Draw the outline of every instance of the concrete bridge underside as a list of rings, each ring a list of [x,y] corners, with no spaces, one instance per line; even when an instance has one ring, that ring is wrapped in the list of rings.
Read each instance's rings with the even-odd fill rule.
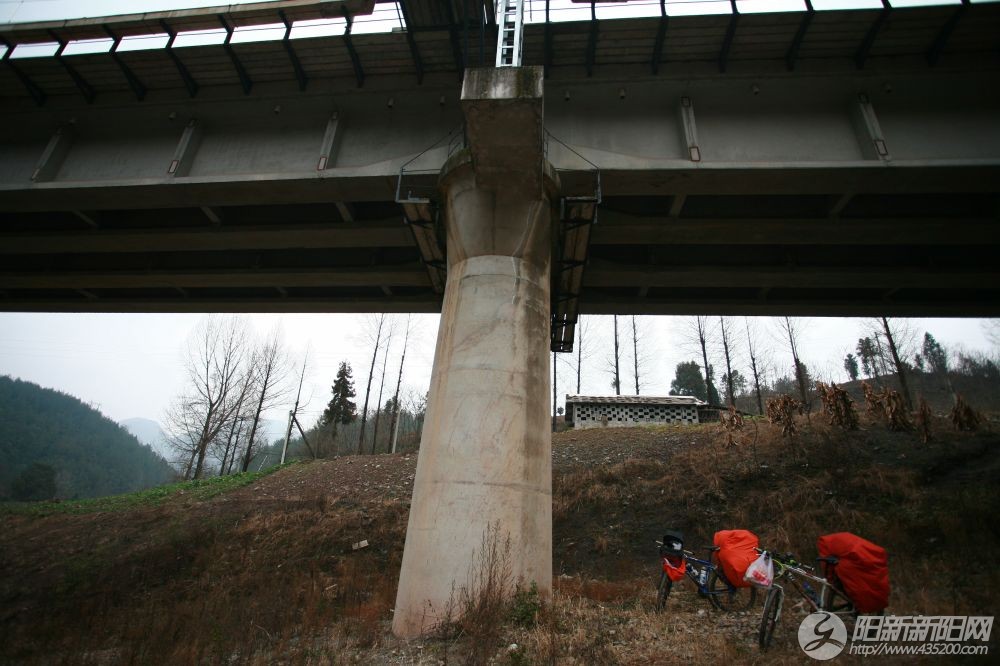
[[[535,26],[525,32],[526,68],[466,69],[495,28],[483,19],[478,31],[457,30],[451,3],[404,0],[408,33],[199,47],[133,56],[115,53],[2,62],[0,91],[0,309],[91,311],[442,311],[393,623],[397,635],[414,637],[433,628],[474,581],[485,551],[509,543],[511,576],[546,593],[551,587],[551,446],[547,410],[549,349],[571,349],[575,313],[913,314],[999,315],[1000,140],[996,5],[961,10],[703,17]],[[197,26],[218,16],[195,12],[111,22],[111,33]],[[0,29],[9,43],[89,35],[100,22]],[[366,11],[362,2],[294,0],[280,5],[290,12]],[[220,17],[226,26],[267,19],[267,4]]]
[[[801,17],[795,14],[741,16],[720,73],[719,50],[727,38],[728,16],[671,18],[656,67],[648,59],[662,24],[656,19],[601,21],[591,50],[592,22],[527,26],[526,64],[548,65],[544,87],[547,158],[558,169],[564,196],[593,191],[592,162],[600,168],[602,195],[577,296],[582,313],[682,314],[686,313],[962,315],[1000,315],[997,256],[1000,197],[1000,78],[996,45],[984,36],[1000,33],[998,5],[973,6],[940,42],[953,8],[894,10],[858,69],[858,48],[880,15],[875,11],[817,12],[792,64],[787,55]],[[357,36],[350,46],[366,77],[359,79],[343,37],[291,40],[309,82],[304,90],[279,41],[231,45],[253,85],[247,94],[223,45],[174,49],[199,87],[193,97],[167,56],[157,51],[120,54],[147,89],[141,102],[106,53],[13,61],[0,69],[4,121],[0,130],[0,309],[13,310],[116,311],[439,311],[443,292],[396,203],[399,167],[461,126],[459,66],[476,61],[478,30],[457,46],[441,17],[409,3],[413,45],[401,34]],[[407,167],[406,188],[436,192],[437,172],[456,146],[454,141],[430,149]],[[67,73],[66,62],[91,86],[90,104]],[[46,94],[40,106],[24,78]],[[448,249],[439,223],[432,233]],[[939,46],[933,68],[927,50]]]

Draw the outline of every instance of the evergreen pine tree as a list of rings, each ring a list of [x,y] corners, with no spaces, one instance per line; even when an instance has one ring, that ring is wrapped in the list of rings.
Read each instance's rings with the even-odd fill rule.
[[[949,369],[948,364],[947,354],[944,349],[929,332],[925,332],[922,349],[924,359],[932,372],[937,373],[947,373]]]
[[[332,397],[322,416],[322,425],[332,425],[335,434],[338,424],[347,424],[353,421],[357,416],[356,405],[351,399],[356,395],[353,383],[351,366],[345,361],[341,361],[332,389]]]
[[[676,367],[675,374],[675,378],[671,383],[669,394],[671,395],[692,396],[702,401],[706,400],[707,395],[705,382],[701,374],[701,369],[695,361],[679,363]]]
[[[857,359],[852,353],[848,353],[844,360],[844,366],[849,376],[851,381],[857,380],[859,375],[859,367]]]

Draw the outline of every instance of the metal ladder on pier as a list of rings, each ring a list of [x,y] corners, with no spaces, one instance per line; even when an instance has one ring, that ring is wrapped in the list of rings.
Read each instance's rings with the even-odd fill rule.
[[[499,27],[496,60],[496,67],[520,67],[522,58],[524,0],[498,0],[498,21]]]

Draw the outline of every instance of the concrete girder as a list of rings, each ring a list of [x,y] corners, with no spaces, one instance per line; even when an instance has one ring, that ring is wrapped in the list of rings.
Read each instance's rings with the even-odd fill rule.
[[[929,245],[966,245],[976,243],[1000,244],[1000,225],[995,218],[967,218],[962,220],[963,234],[955,233],[955,218],[870,218],[829,220],[821,218],[707,218],[691,219],[630,215],[611,210],[602,210],[599,223],[593,228],[591,242],[595,245],[679,245],[688,244],[711,245],[779,245],[793,246],[816,245]]]
[[[815,314],[848,314],[877,306],[891,313],[924,313],[956,312],[953,286],[965,282],[995,314],[1000,312],[1000,293],[979,250],[1000,245],[996,232],[1000,197],[1000,90],[987,84],[994,70],[956,65],[949,54],[946,70],[869,67],[863,72],[797,67],[795,73],[661,75],[625,74],[564,77],[546,84],[545,123],[551,134],[600,167],[605,201],[592,237],[592,258],[644,263],[645,255],[626,246],[655,247],[661,262],[676,247],[706,248],[727,245],[782,246],[801,258],[829,246],[884,248],[919,245],[927,265],[940,265],[941,285],[859,293],[855,300],[840,297],[831,283],[827,299],[811,296]],[[223,254],[253,249],[264,252],[300,248],[413,248],[395,261],[416,261],[420,256],[402,221],[374,203],[393,202],[399,167],[463,121],[456,89],[449,77],[429,72],[419,88],[409,71],[398,78],[372,77],[359,92],[352,81],[317,80],[302,94],[291,78],[286,85],[255,81],[253,94],[206,85],[192,101],[182,92],[153,89],[141,105],[130,92],[104,93],[89,107],[77,94],[56,96],[41,111],[16,98],[3,109],[6,122],[0,130],[0,254],[19,272],[31,254],[66,279],[79,262],[94,267],[94,253],[107,253],[108,272],[132,270],[145,252],[162,269],[161,253],[182,253],[180,267],[207,278],[234,265]],[[307,310],[352,309],[337,287],[307,289],[284,285],[287,297],[272,289],[273,305],[262,295],[206,283],[179,293],[91,289],[96,301],[69,290],[17,290],[4,295],[0,308],[19,309],[170,309],[205,310],[231,299],[241,307],[288,311],[288,302]],[[626,287],[588,286],[581,294],[582,311],[619,311],[607,290],[646,294],[644,299],[620,298],[637,312],[689,311],[700,292],[694,284],[670,296],[638,281]],[[553,140],[547,153],[566,191],[583,191],[594,177],[588,165]],[[379,286],[356,296],[371,309],[397,308],[397,301],[433,311],[441,296]],[[711,307],[780,315],[784,306],[808,310],[807,300],[762,300],[749,292],[737,298],[705,297]],[[803,261],[796,269],[857,284],[880,269],[877,256],[866,256],[853,273],[825,274],[829,261]],[[180,152],[189,175],[167,173],[192,118],[200,129]],[[291,212],[312,203],[329,207],[329,228]],[[268,266],[288,274],[314,266],[287,253]],[[242,219],[240,209],[288,207],[288,216]],[[899,281],[931,281],[929,269],[899,265]],[[775,268],[762,260],[746,265],[746,277],[761,281]],[[950,251],[966,247],[971,251],[968,270],[955,269]],[[449,154],[444,148],[424,155],[425,166],[435,172]],[[438,175],[413,176],[417,185],[433,188]],[[159,220],[157,212],[180,208],[191,213]],[[683,97],[692,101],[688,113],[678,113]],[[40,164],[45,167],[36,183],[30,178]],[[697,146],[700,161],[691,161],[691,145]],[[908,200],[933,203],[927,211]]]
[[[827,188],[827,194],[848,191],[960,191],[969,171],[982,171],[977,188],[995,177],[1000,158],[1000,130],[993,120],[1000,111],[1000,93],[982,86],[981,76],[938,73],[890,81],[858,81],[856,77],[741,80],[668,81],[653,78],[631,82],[626,100],[618,99],[621,83],[579,82],[569,103],[560,100],[563,87],[550,85],[546,129],[599,166],[607,195],[689,192],[706,191],[802,192]],[[320,177],[362,188],[358,196],[333,197],[348,200],[391,200],[398,167],[461,122],[458,107],[439,100],[455,98],[455,88],[426,85],[414,92],[402,90],[344,95],[334,111],[326,94],[159,102],[83,106],[60,112],[7,111],[0,186],[0,208],[17,209],[25,199],[40,198],[57,207],[70,198],[112,189],[116,198],[162,206],[188,188],[199,198],[206,186],[216,193],[215,204],[247,196],[238,189],[252,179],[257,201],[272,192],[274,201],[329,200],[329,187],[343,191],[339,182],[307,183]],[[68,169],[38,191],[28,181],[46,139],[69,119],[76,119],[76,141],[67,156]],[[168,196],[148,198],[171,165],[180,118],[197,118],[204,140],[192,155],[188,180],[174,179]],[[582,168],[570,153],[554,144],[548,159],[561,171]],[[893,169],[878,174],[887,164],[865,152],[878,139],[891,148]],[[329,154],[328,128],[333,113],[337,114],[335,155]],[[683,98],[690,100],[690,111],[676,116],[667,109],[681,107]],[[691,165],[692,145],[698,148],[699,163]],[[317,162],[326,156],[323,173],[316,174]],[[76,201],[74,208],[102,207]],[[283,198],[281,189],[297,190]],[[695,143],[682,144],[687,133]]]
[[[951,290],[934,300],[903,302],[885,298],[886,289],[870,290],[872,295],[866,295],[863,290],[852,290],[847,294],[833,295],[822,289],[804,289],[785,294],[770,292],[761,300],[759,290],[755,288],[753,296],[742,296],[730,289],[720,289],[710,294],[703,290],[694,295],[680,293],[674,296],[650,294],[643,298],[621,296],[617,293],[611,296],[591,293],[581,305],[581,315],[659,315],[682,316],[693,315],[770,316],[862,317],[997,317],[999,311],[995,303],[998,294],[995,289],[971,291],[967,289]]]
[[[117,231],[105,230],[77,234],[61,232],[4,234],[0,254],[130,253],[219,251],[318,248],[412,247],[412,240],[405,228],[394,219],[360,224],[334,224],[324,228],[314,225],[302,226],[293,224],[246,228],[220,228]]]
[[[332,296],[328,294],[303,297],[290,292],[284,297],[274,288],[274,295],[260,294],[218,297],[202,297],[190,290],[171,288],[174,293],[172,297],[145,295],[141,301],[131,298],[123,298],[118,294],[109,296],[95,290],[96,299],[73,298],[69,296],[70,289],[57,295],[49,295],[43,300],[18,303],[16,312],[105,312],[128,313],[236,313],[259,312],[286,313],[337,313],[360,314],[375,312],[394,313],[420,313],[435,314],[441,311],[441,301],[439,296],[408,296],[395,293],[390,299],[379,289],[378,296],[368,295]]]
[[[903,275],[898,267],[887,267],[882,270],[841,266],[817,268],[770,267],[739,268],[720,265],[681,265],[617,264],[603,260],[591,259],[583,281],[585,288],[605,287],[722,288],[741,288],[748,284],[759,285],[766,288],[827,288],[833,284],[842,289],[863,288],[881,288],[960,289],[969,284],[991,284],[1000,279],[1000,271],[969,270],[949,271],[931,267],[913,267]]]
[[[308,287],[363,287],[371,285],[394,286],[430,287],[430,282],[422,263],[403,266],[351,267],[332,269],[304,269],[296,271],[267,269],[214,271],[208,272],[159,270],[98,272],[94,271],[48,272],[13,272],[0,269],[0,290],[17,289],[57,289],[67,284],[89,289],[136,289],[170,287],[195,288],[209,285],[214,288],[279,286],[283,288]]]

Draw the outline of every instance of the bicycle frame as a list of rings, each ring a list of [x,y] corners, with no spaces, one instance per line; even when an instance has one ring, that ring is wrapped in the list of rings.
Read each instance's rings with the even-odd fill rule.
[[[770,644],[774,629],[780,620],[786,588],[777,581],[785,581],[787,586],[797,591],[810,607],[810,612],[821,611],[844,617],[840,618],[848,625],[856,614],[854,606],[850,599],[836,588],[827,578],[816,575],[811,567],[783,558],[772,556],[772,562],[775,568],[774,577],[766,595],[759,633],[759,642],[762,649],[766,649]],[[810,583],[818,585],[818,592]]]
[[[731,592],[736,588],[728,580],[715,564],[708,560],[704,560],[697,557],[691,551],[683,550],[683,558],[686,564],[685,575],[696,585],[699,595],[707,597],[715,595],[720,595],[726,592]],[[717,574],[725,582],[728,589],[724,591],[712,591],[709,586],[709,581],[713,572],[718,572]],[[701,575],[704,571],[704,583]],[[665,560],[665,556],[660,557]]]
[[[777,559],[772,559],[778,570],[774,578],[784,577],[791,587],[796,590],[809,605],[813,611],[824,610],[839,615],[852,615],[856,613],[852,601],[838,590],[827,578],[816,575],[811,568],[804,565],[784,563]],[[820,590],[813,589],[810,583],[818,585]]]

